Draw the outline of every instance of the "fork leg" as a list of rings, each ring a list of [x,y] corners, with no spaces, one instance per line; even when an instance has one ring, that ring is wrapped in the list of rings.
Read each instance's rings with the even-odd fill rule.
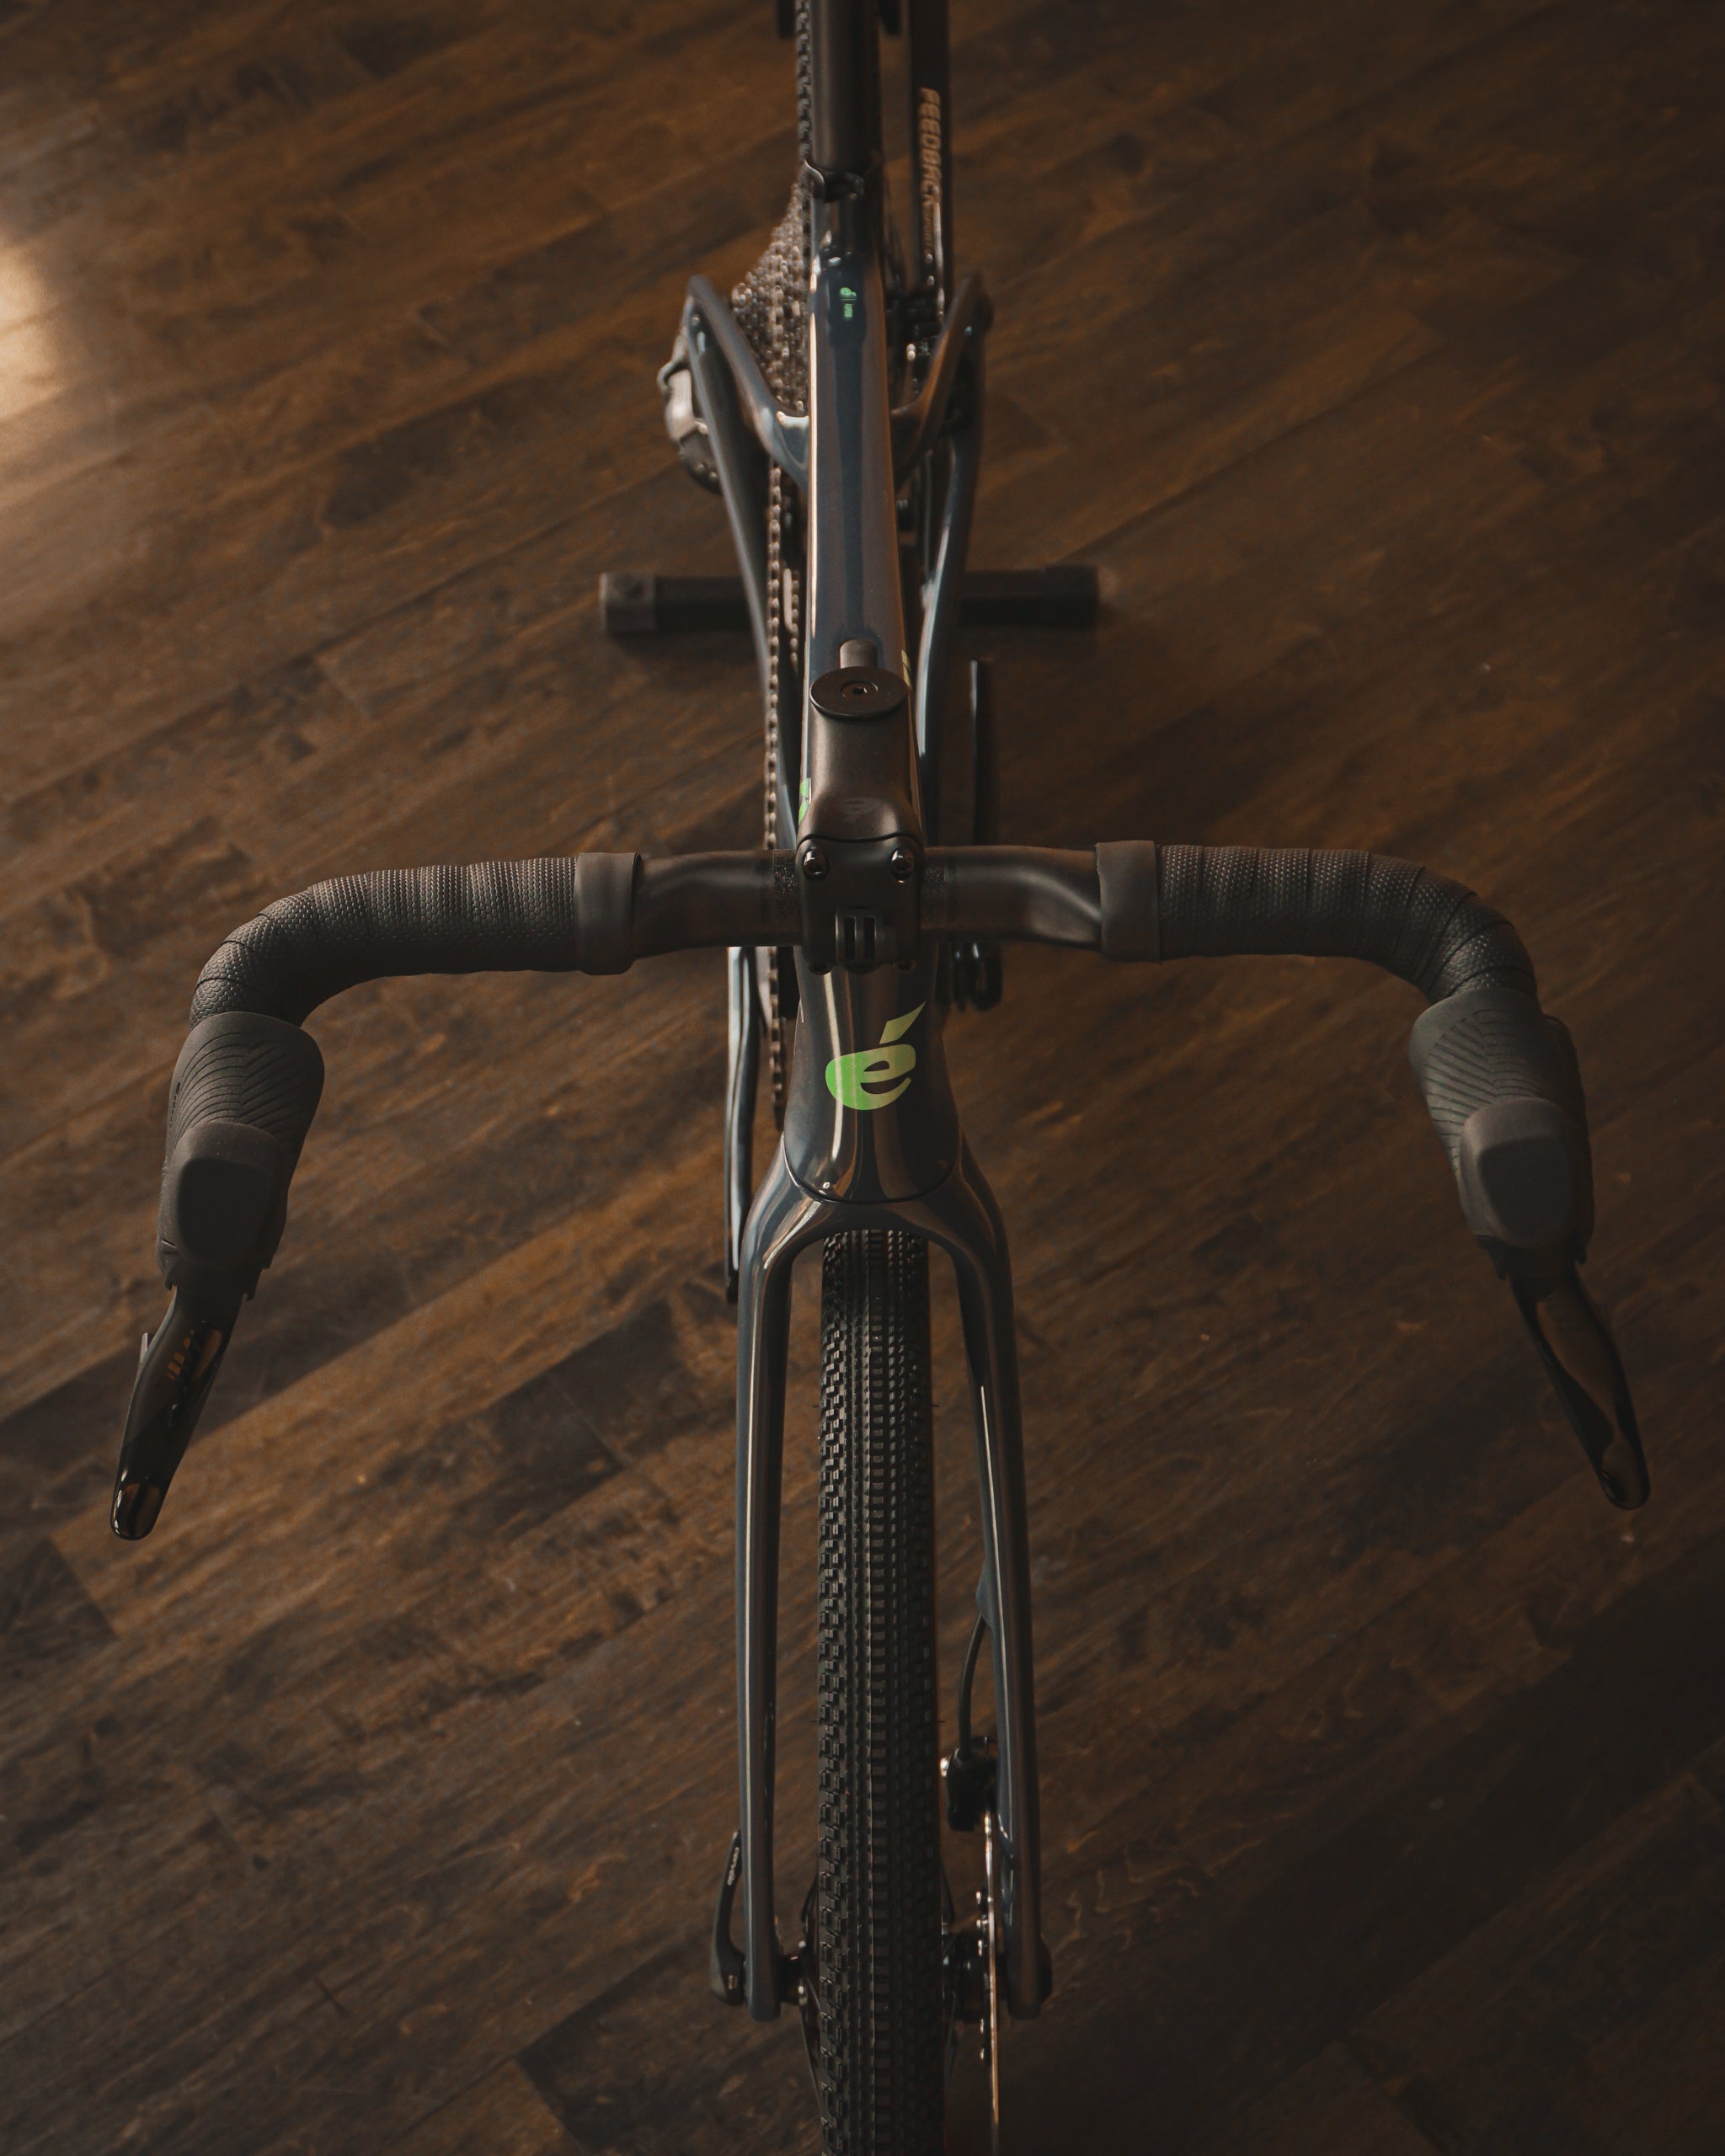
[[[825,1233],[836,1207],[812,1197],[791,1177],[782,1148],[747,1219],[740,1253],[738,1310],[737,1608],[742,1881],[747,2004],[753,2019],[773,2020],[780,2010],[780,1953],[773,1908],[773,1803],[779,1534],[783,1429],[793,1266],[798,1251]]]
[[[998,1722],[997,1814],[1000,1826],[1002,1902],[1007,1930],[1007,1991],[1014,2017],[1035,2015],[1049,1990],[1040,1924],[1039,1802],[1036,1763],[1028,1525],[1009,1255],[1004,1226],[993,1196],[967,1145],[952,1176],[937,1191],[906,1207],[904,1223],[947,1249],[957,1278],[978,1454],[984,1537],[984,1612],[990,1630]]]
[[[957,1278],[979,1458],[984,1533],[985,1609],[991,1635],[999,1734],[997,1797],[1009,2009],[1017,2017],[1036,2015],[1049,1988],[1040,1927],[1039,1806],[1036,1769],[1028,1533],[1009,1257],[1003,1224],[992,1195],[967,1146],[948,1180],[927,1195],[879,1207],[817,1199],[793,1179],[781,1148],[749,1215],[740,1254],[739,1304],[737,1580],[740,1769],[747,2002],[754,2019],[776,2019],[781,2001],[781,1953],[773,1911],[773,1801],[779,1523],[792,1266],[800,1251],[839,1230],[884,1228],[916,1234],[948,1251]]]

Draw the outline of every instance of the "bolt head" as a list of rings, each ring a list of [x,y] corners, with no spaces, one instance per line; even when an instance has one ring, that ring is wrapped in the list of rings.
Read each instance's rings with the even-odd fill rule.
[[[871,722],[905,708],[909,691],[902,675],[875,668],[841,667],[817,677],[809,687],[809,700],[814,712],[841,721]]]
[[[916,857],[914,851],[908,846],[901,844],[895,846],[889,857],[889,866],[895,879],[901,883],[910,880],[915,873]]]
[[[828,862],[825,853],[816,846],[810,844],[803,849],[800,857],[800,864],[804,875],[809,880],[820,880],[828,873]]]

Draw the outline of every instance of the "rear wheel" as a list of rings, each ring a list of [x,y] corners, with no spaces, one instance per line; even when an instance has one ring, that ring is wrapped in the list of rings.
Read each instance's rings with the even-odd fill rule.
[[[823,1281],[819,1604],[819,1856],[809,1942],[819,2025],[814,2048],[825,2156],[939,2156],[946,2052],[937,1703],[927,1245],[894,1231],[841,1234],[825,1244]]]

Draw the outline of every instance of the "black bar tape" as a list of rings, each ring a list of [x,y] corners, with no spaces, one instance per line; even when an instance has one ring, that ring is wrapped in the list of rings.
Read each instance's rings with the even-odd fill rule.
[[[1375,963],[1418,986],[1431,1001],[1471,987],[1514,987],[1530,997],[1535,993],[1532,964],[1513,926],[1464,887],[1403,860],[1362,851],[1168,846],[1160,848],[1158,887],[1160,956],[1166,960],[1186,956],[1289,953],[1357,957]]]
[[[1158,847],[1154,841],[1098,843],[1095,854],[1100,900],[1099,951],[1104,958],[1119,961],[1158,961],[1161,958]]]
[[[1573,1257],[1583,1256],[1593,1227],[1594,1193],[1585,1104],[1573,1041],[1560,1021],[1543,1014],[1534,999],[1513,989],[1466,990],[1435,1002],[1416,1021],[1408,1047],[1414,1075],[1455,1174],[1466,1221],[1480,1240],[1514,1250],[1547,1250],[1563,1245]]]
[[[324,1069],[317,1043],[294,1024],[254,1012],[225,1011],[204,1018],[194,1027],[180,1052],[171,1085],[158,1230],[158,1261],[165,1282],[207,1302],[253,1292],[259,1272],[271,1262],[285,1225],[289,1182],[321,1095]]]
[[[1566,1264],[1583,1253],[1593,1224],[1592,1173],[1584,1104],[1573,1045],[1564,1027],[1540,1011],[1531,961],[1512,926],[1465,887],[1400,859],[1359,851],[1194,846],[1098,846],[1102,953],[1122,959],[1278,953],[1354,957],[1374,963],[1422,989],[1431,1006],[1415,1027],[1409,1049],[1418,1081],[1455,1174],[1467,1223],[1503,1265],[1509,1251],[1537,1251]]]
[[[203,969],[192,1004],[193,1023],[222,1011],[263,1013],[296,1026],[323,1001],[360,982],[385,976],[499,970],[622,972],[632,962],[636,855],[589,853],[578,856],[385,872],[331,879],[273,905],[228,937]]]

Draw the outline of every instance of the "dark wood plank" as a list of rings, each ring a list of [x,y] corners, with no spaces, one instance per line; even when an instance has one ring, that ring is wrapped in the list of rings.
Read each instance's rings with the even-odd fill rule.
[[[1339,2043],[1325,2051],[1236,2122],[1206,2153],[1210,2156],[1431,2156],[1434,2148],[1364,2069],[1347,2046]]]
[[[1717,2045],[1725,1960],[1721,1946],[1725,1891],[1725,1822],[1714,1796],[1685,1776],[1626,1815],[1366,2021],[1351,2041],[1374,2074],[1439,2147],[1486,2137],[1588,2152],[1618,2147],[1632,2132],[1659,2149],[1701,2151],[1717,2132],[1717,2112],[1697,2097]]]

